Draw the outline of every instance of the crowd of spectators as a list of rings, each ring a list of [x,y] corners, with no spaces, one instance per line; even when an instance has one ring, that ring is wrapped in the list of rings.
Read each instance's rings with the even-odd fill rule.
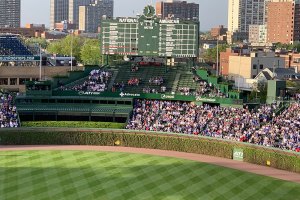
[[[163,77],[159,76],[158,77],[154,77],[149,79],[149,84],[152,85],[158,85],[158,86],[164,83],[164,81]]]
[[[107,86],[110,78],[112,77],[112,73],[107,71],[99,70],[95,70],[92,70],[89,75],[87,80],[85,80],[82,84],[78,84],[71,87],[66,87],[62,85],[60,87],[61,90],[73,90],[78,91],[97,92],[102,92],[107,90]]]
[[[134,78],[130,78],[128,81],[128,85],[131,86],[138,86],[141,80],[142,79],[140,79],[137,77],[132,77]]]
[[[300,101],[300,93],[296,93],[295,95],[294,93],[294,99],[298,101]]]
[[[225,98],[226,96],[225,94],[220,91],[220,89],[216,88],[212,83],[208,83],[204,81],[200,81],[199,84],[199,86],[196,91],[195,96],[199,96],[216,97],[220,97]]]
[[[158,93],[157,89],[153,88],[151,88],[148,86],[149,87],[144,87],[142,91],[144,92],[142,93]]]
[[[135,72],[139,70],[139,66],[137,64],[133,64],[131,67],[131,72]]]
[[[181,87],[180,89],[179,87],[179,91],[181,95],[191,95],[190,88],[188,87]]]
[[[144,92],[142,93],[157,93],[155,94],[159,93],[159,89],[151,88],[148,86],[146,87],[144,87],[142,91]],[[160,92],[165,93],[167,89],[166,86],[161,86],[160,88]]]
[[[19,127],[17,111],[16,113],[16,107],[14,104],[14,98],[12,94],[7,94],[3,93],[1,94],[0,95],[0,104],[1,108],[0,115],[0,127],[3,128],[10,128]]]
[[[193,103],[170,101],[146,100],[136,100],[133,115],[126,128],[136,130],[158,131],[190,134],[221,138],[231,140],[250,143],[267,146],[297,151],[300,151],[300,103],[293,103],[288,109],[278,116],[275,116],[276,104],[262,106],[255,110],[251,110],[247,108],[224,107],[205,105],[198,106]]]
[[[264,135],[264,138],[259,142],[266,146],[273,146],[278,147],[283,149],[292,150],[299,152],[300,150],[300,103],[298,102],[292,104],[285,110],[279,115],[274,117],[270,123],[266,124],[259,130],[258,134]]]
[[[121,92],[123,92],[125,87],[125,85],[123,81],[121,83],[117,82],[113,83],[112,90],[112,92],[116,92],[118,90]]]
[[[220,91],[221,90],[217,88],[210,83],[205,82],[207,81],[202,81],[198,80],[199,85],[197,89],[196,87],[196,90],[192,90],[188,87],[182,87],[178,88],[178,92],[179,91],[181,95],[191,95],[203,97],[210,97],[212,98],[217,97],[226,98],[226,95]]]

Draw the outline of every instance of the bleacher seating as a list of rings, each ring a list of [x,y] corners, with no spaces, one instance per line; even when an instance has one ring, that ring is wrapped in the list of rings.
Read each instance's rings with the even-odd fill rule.
[[[180,78],[178,85],[178,89],[177,87],[178,90],[183,87],[187,87],[191,89],[189,90],[195,90],[199,87],[199,83],[198,83],[194,81],[193,80],[193,76],[195,75],[191,74],[182,74],[181,73]]]
[[[18,35],[9,35],[5,34],[7,35],[0,35],[0,55],[11,55],[16,56],[14,55],[27,56],[31,56],[33,55],[31,51],[25,46]]]
[[[172,91],[173,83],[175,80],[176,74],[178,70],[176,67],[172,68],[168,68],[168,69],[167,73],[165,67],[157,66],[140,66],[138,70],[136,71],[131,71],[131,66],[119,66],[121,67],[114,68],[118,70],[118,74],[114,82],[120,84],[124,83],[125,87],[124,86],[124,91],[132,93],[142,93],[144,88],[147,88],[154,89],[159,92],[161,91],[161,86],[165,86],[167,92],[171,92]],[[148,80],[155,77],[162,77],[164,81],[161,85],[150,84]],[[140,81],[138,86],[135,85],[131,86],[128,85],[128,80],[129,80],[136,77],[137,77],[141,80]]]
[[[83,78],[75,81],[76,82],[71,83],[66,86],[59,84],[60,88],[60,90],[68,90],[79,91],[98,92],[102,92],[107,90],[108,84],[112,76],[112,72],[108,70],[98,69],[94,69],[89,73],[88,77]]]
[[[161,87],[164,87],[167,93],[173,92],[181,95],[180,88],[185,87],[190,88],[190,93],[195,93],[200,86],[199,82],[193,81],[195,74],[183,67],[178,66],[174,67],[170,67],[166,68],[162,66],[139,66],[138,70],[132,70],[132,65],[122,65],[120,66],[112,66],[101,68],[100,69],[111,73],[113,77],[110,77],[109,81],[106,85],[107,88],[106,91],[134,93],[153,93],[153,91],[160,93],[163,92]],[[64,89],[60,88],[60,90],[67,90],[76,86],[84,84],[85,81],[89,79],[87,75],[79,79],[64,86]],[[160,84],[151,83],[149,79],[162,78],[163,82]],[[137,84],[135,83],[131,85],[128,84],[128,80],[138,79],[139,83]],[[124,87],[120,86],[124,85]]]

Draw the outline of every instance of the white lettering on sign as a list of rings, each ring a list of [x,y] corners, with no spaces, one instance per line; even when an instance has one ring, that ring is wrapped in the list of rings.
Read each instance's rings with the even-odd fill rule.
[[[79,94],[77,95],[99,95],[102,93],[100,92],[87,92],[81,91],[77,93]]]
[[[179,20],[171,20],[165,19],[161,19],[159,23],[173,24],[179,24]]]
[[[130,19],[124,18],[120,18],[119,21],[121,23],[138,23],[138,20],[136,19],[132,19],[128,18]]]
[[[121,92],[120,95],[122,97],[127,97],[125,96],[134,97],[138,97],[141,95],[139,94],[125,93]]]
[[[173,99],[176,97],[174,95],[170,95],[162,94],[161,97],[161,99]]]
[[[201,101],[214,102],[217,100],[215,99],[210,99],[198,97],[196,97],[196,101]]]
[[[234,152],[233,156],[237,158],[243,159],[243,152],[237,152],[239,151],[235,152]]]

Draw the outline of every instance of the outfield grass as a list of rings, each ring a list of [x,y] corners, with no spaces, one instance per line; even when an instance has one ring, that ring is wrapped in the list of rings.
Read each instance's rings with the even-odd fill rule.
[[[245,199],[253,200],[260,199],[268,199],[272,200],[281,199],[298,199],[300,196],[300,184],[292,183],[271,178],[238,171],[221,167],[180,159],[136,154],[120,153],[110,153],[91,151],[1,151],[0,156],[0,199],[12,200],[21,199],[26,199],[30,200],[35,199],[68,199],[72,200],[79,199],[119,199],[135,199],[139,200],[144,199],[152,199],[156,200],[167,199],[173,200],[178,199],[184,199],[188,200],[201,199],[207,200],[212,199],[234,199],[238,200]]]

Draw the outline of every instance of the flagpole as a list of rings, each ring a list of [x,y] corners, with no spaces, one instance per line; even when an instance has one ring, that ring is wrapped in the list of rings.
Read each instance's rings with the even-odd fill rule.
[[[39,69],[40,67],[39,76],[39,80],[42,80],[42,57],[41,50],[41,46],[39,43],[39,50],[40,58]]]

